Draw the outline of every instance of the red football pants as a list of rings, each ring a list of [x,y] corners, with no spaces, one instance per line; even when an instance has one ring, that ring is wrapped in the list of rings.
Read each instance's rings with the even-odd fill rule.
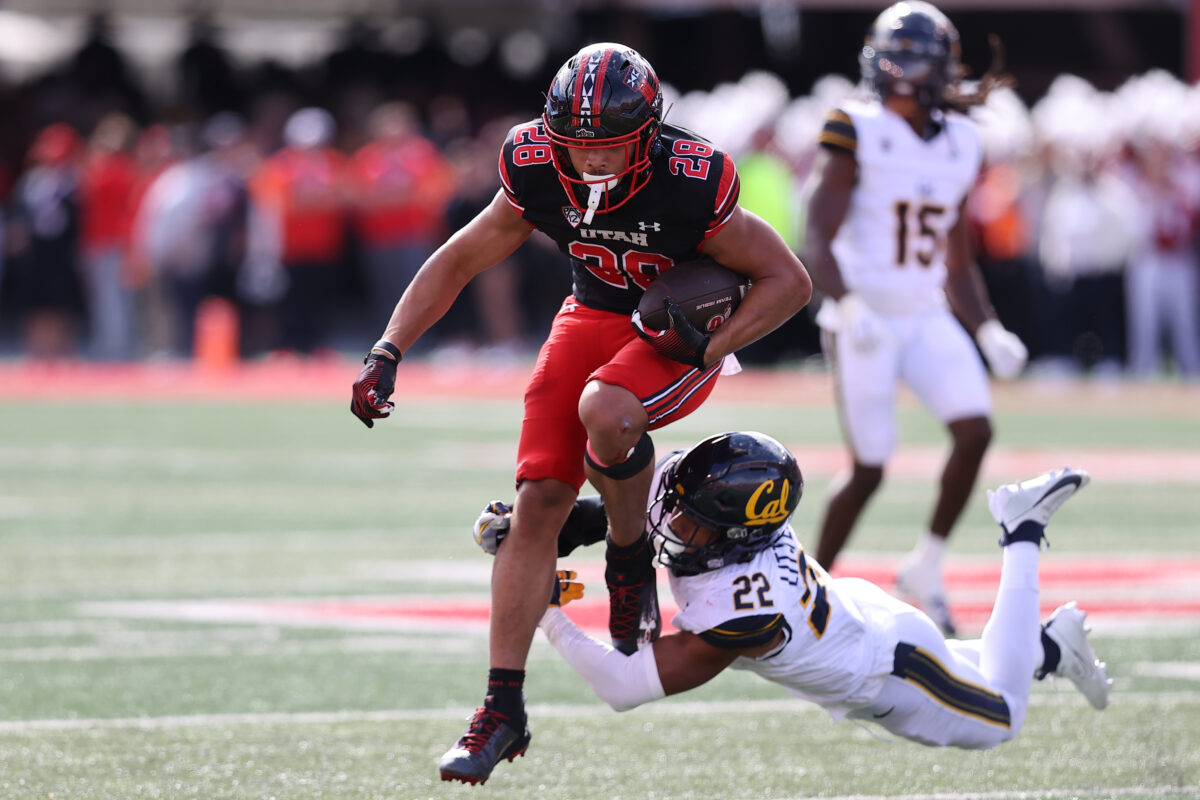
[[[663,357],[635,334],[628,315],[596,310],[581,305],[572,297],[567,298],[554,319],[548,339],[543,345],[525,394],[524,414],[518,450],[517,483],[530,479],[556,478],[579,489],[585,481],[584,458],[587,434],[578,414],[579,397],[588,382],[596,380],[626,388],[640,400],[649,417],[649,430],[657,429],[690,414],[710,395],[720,374],[721,361],[702,371]]]

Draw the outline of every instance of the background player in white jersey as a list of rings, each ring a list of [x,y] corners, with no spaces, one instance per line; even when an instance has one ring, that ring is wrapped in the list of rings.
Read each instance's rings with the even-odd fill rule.
[[[901,380],[947,427],[954,443],[940,478],[940,489],[926,532],[898,568],[897,585],[951,634],[954,630],[943,589],[942,560],[946,539],[966,504],[992,436],[989,393],[984,366],[963,326],[972,333],[997,377],[1015,378],[1027,360],[1026,347],[996,319],[977,267],[972,261],[963,206],[981,167],[981,144],[973,122],[949,108],[976,100],[1002,81],[989,73],[980,84],[980,93],[970,99],[960,91],[959,35],[950,21],[932,5],[916,1],[896,3],[875,20],[859,58],[865,85],[874,97],[832,110],[826,118],[808,213],[805,262],[826,299],[816,319],[823,330],[823,348],[833,368],[843,427],[853,459],[852,471],[834,486],[822,523],[816,559],[830,570],[863,509],[880,484],[897,439],[895,405]]]
[[[1057,609],[1039,631],[1038,544],[1051,514],[1089,480],[1085,472],[1067,468],[989,492],[989,506],[1002,529],[1003,565],[995,606],[980,640],[946,640],[930,617],[861,578],[834,579],[804,554],[788,521],[802,494],[802,478],[794,457],[781,443],[759,432],[732,432],[714,436],[660,461],[656,495],[649,504],[649,526],[680,611],[672,621],[680,631],[665,635],[629,656],[580,631],[558,606],[550,607],[540,625],[554,646],[601,697],[618,711],[699,686],[728,667],[749,670],[828,710],[832,716],[873,721],[895,734],[929,745],[984,749],[1015,738],[1023,724],[1033,678],[1053,674],[1069,677],[1097,710],[1106,706],[1111,683],[1087,641],[1083,612],[1071,602]],[[560,552],[592,540],[602,528],[602,505],[581,506],[560,538]],[[494,547],[505,520],[493,503],[476,524],[476,538]],[[578,597],[578,585],[562,584]]]

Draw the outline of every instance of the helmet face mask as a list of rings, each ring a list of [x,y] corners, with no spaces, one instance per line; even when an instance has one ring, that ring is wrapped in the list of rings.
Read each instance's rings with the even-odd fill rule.
[[[657,143],[662,114],[662,94],[656,74],[650,65],[635,51],[619,44],[601,43],[585,47],[563,65],[551,83],[543,116],[545,130],[550,139],[553,162],[572,205],[587,212],[584,221],[590,223],[593,213],[605,213],[620,207],[649,181],[653,151]],[[570,150],[583,151],[616,147],[624,148],[624,169],[607,175],[591,175],[578,171],[572,162]]]
[[[921,106],[928,109],[945,107],[946,103],[946,90],[958,82],[962,75],[959,36],[956,28],[944,14],[931,4],[917,0],[903,0],[882,12],[869,29],[859,59],[863,81],[883,99],[891,95],[914,96]]]
[[[749,560],[755,554],[772,546],[784,533],[786,524],[802,495],[803,481],[794,457],[781,443],[758,432],[735,432],[716,435],[697,444],[663,473],[654,506],[650,514],[652,540],[656,548],[658,563],[678,575],[693,575]]]

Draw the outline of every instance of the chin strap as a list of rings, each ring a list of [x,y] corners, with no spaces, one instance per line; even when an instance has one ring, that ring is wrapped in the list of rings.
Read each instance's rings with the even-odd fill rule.
[[[615,188],[619,182],[619,178],[613,175],[594,175],[587,173],[581,173],[584,180],[589,182],[590,186],[587,208],[582,223],[586,225],[590,225],[601,200],[606,192]]]

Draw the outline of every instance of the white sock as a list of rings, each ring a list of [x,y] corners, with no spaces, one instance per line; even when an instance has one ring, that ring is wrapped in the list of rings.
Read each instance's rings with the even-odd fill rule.
[[[1030,542],[1015,542],[1003,548],[1001,579],[992,613],[983,631],[980,669],[991,687],[1002,692],[1009,704],[1015,732],[1023,721],[1035,670],[1041,662],[1038,560],[1038,546]]]

